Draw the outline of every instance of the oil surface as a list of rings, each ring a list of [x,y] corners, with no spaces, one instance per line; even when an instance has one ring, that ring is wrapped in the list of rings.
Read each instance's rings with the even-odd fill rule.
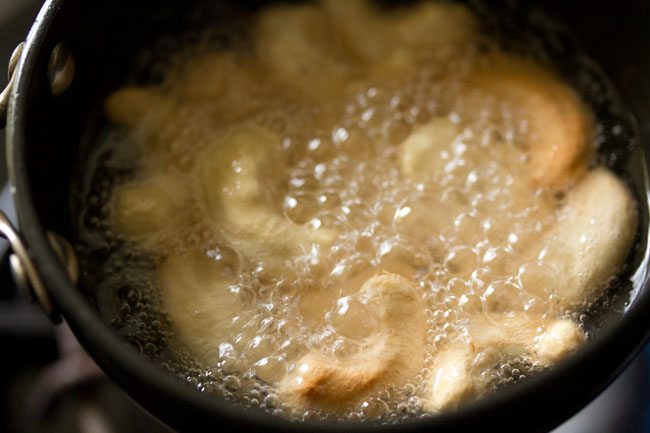
[[[514,107],[482,92],[465,92],[463,82],[490,52],[500,52],[504,44],[482,31],[466,27],[449,29],[446,42],[425,39],[405,66],[399,54],[382,63],[371,61],[358,66],[357,53],[341,52],[336,39],[322,41],[317,27],[308,36],[321,50],[300,82],[274,77],[260,61],[256,31],[244,35],[227,50],[213,48],[209,42],[174,54],[164,82],[154,90],[176,102],[173,114],[152,126],[143,121],[135,128],[108,127],[99,138],[90,163],[94,167],[83,187],[84,205],[79,247],[85,260],[86,286],[93,288],[100,313],[137,348],[201,391],[214,393],[248,406],[298,419],[381,420],[391,423],[426,415],[422,399],[431,385],[429,378],[438,354],[460,342],[472,341],[467,324],[478,315],[494,321],[493,310],[527,314],[546,319],[570,318],[588,335],[588,299],[578,308],[567,308],[556,301],[557,273],[545,262],[544,244],[534,256],[526,257],[527,247],[562,219],[565,196],[529,188],[528,118]],[[300,359],[310,351],[345,363],[360,355],[376,332],[378,317],[374,307],[358,292],[367,279],[383,272],[397,273],[413,281],[421,294],[426,322],[426,356],[420,372],[402,385],[378,390],[340,414],[287,407],[274,386],[300,367]],[[205,211],[198,191],[210,190],[213,180],[197,179],[196,173],[215,172],[205,162],[215,139],[245,131],[261,130],[278,139],[272,155],[280,162],[268,166],[257,188],[264,192],[264,208],[311,240],[289,255],[261,236],[260,248],[270,253],[252,257],[249,244],[239,244],[198,215]],[[243,307],[218,312],[232,332],[196,336],[178,335],[161,286],[161,271],[171,262],[198,255],[217,264],[227,292],[219,302]],[[161,176],[171,180],[168,191],[179,202],[171,229],[164,229],[150,242],[126,235],[115,224],[115,196],[130,185],[141,185]],[[525,353],[514,355],[487,349],[476,355],[477,380],[485,391],[522,380],[546,367]],[[433,122],[445,133],[434,155],[415,153],[410,159],[404,156],[404,141]],[[633,135],[615,113],[598,113],[594,148],[613,131]],[[587,101],[598,100],[606,84],[584,79],[579,90],[590,89]],[[245,155],[232,159],[233,179],[249,168]],[[538,45],[527,54],[539,58]]]

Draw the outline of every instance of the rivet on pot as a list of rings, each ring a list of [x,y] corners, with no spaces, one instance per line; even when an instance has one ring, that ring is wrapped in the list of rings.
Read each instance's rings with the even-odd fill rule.
[[[48,65],[47,74],[51,92],[53,96],[57,97],[61,95],[69,88],[73,81],[75,74],[76,64],[74,58],[67,47],[64,42],[59,42],[52,51]]]

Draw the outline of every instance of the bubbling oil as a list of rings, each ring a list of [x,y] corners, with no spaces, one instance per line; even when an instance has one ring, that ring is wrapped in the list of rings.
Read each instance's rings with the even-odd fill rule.
[[[527,245],[557,223],[564,200],[541,190],[531,192],[527,160],[527,122],[510,106],[481,93],[462,93],[462,81],[487,51],[500,49],[484,35],[478,33],[472,41],[449,50],[420,51],[414,67],[397,77],[365,75],[352,77],[335,100],[302,98],[301,91],[261,78],[267,76],[247,44],[230,49],[231,90],[212,88],[210,82],[197,83],[189,96],[177,84],[201,69],[202,59],[223,55],[222,51],[190,56],[176,54],[177,64],[157,91],[176,98],[181,118],[161,125],[159,134],[167,143],[157,155],[143,150],[137,135],[112,126],[102,135],[94,153],[97,163],[85,187],[84,219],[80,222],[80,248],[89,263],[84,274],[87,286],[95,289],[98,308],[111,324],[141,351],[202,392],[213,393],[247,406],[296,419],[357,420],[381,419],[389,424],[426,415],[422,401],[437,354],[457,343],[469,341],[468,322],[480,314],[489,318],[494,309],[558,318],[569,317],[580,323],[583,309],[565,310],[555,303],[554,276],[542,254],[513,266]],[[224,134],[234,122],[268,130],[280,137],[280,150],[289,168],[263,184],[275,212],[291,224],[320,233],[334,233],[333,241],[326,246],[315,245],[277,266],[273,258],[247,257],[200,217],[191,175],[211,137]],[[426,319],[426,358],[420,372],[403,386],[381,389],[343,413],[333,414],[312,409],[296,412],[284,404],[274,385],[297,368],[303,355],[312,351],[343,361],[354,359],[376,332],[378,319],[375,308],[358,293],[365,280],[384,271],[399,274],[413,281],[422,296]],[[157,270],[170,258],[199,253],[229,269],[228,293],[242,303],[248,315],[235,333],[210,342],[211,359],[196,355],[191,343],[176,335],[173,318],[168,315],[158,285]],[[121,185],[148,177],[151,167],[183,180],[185,201],[180,225],[154,248],[144,247],[118,233],[110,223],[112,195]],[[534,359],[486,349],[472,361],[482,373],[476,378],[488,391],[525,378],[545,368]],[[452,129],[448,141],[427,158],[440,169],[404,175],[401,144],[413,133],[438,118]],[[426,230],[435,219],[437,230]]]

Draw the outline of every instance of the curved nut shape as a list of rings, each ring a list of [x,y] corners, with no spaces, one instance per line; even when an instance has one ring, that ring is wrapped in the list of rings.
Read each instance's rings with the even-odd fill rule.
[[[106,114],[113,123],[127,128],[146,157],[140,158],[140,163],[151,171],[156,172],[172,167],[178,167],[181,154],[173,152],[176,145],[184,143],[200,143],[206,128],[188,127],[197,123],[192,113],[184,112],[176,101],[154,89],[137,87],[128,87],[117,91],[108,97],[105,103]]]
[[[279,390],[290,406],[325,408],[331,410],[343,410],[367,397],[373,392],[389,385],[399,386],[409,380],[422,368],[425,352],[426,323],[418,291],[411,281],[393,274],[382,274],[369,279],[363,286],[360,293],[377,309],[379,324],[376,335],[365,344],[360,354],[349,360],[342,361],[312,353],[308,354],[299,361],[297,371],[289,375],[279,386]]]
[[[318,101],[327,101],[332,99],[332,95],[341,94],[346,79],[349,75],[351,57],[346,46],[337,34],[331,30],[333,23],[318,5],[309,4],[297,6],[273,6],[263,10],[258,19],[257,36],[259,55],[270,67],[275,77],[286,85],[293,87]]]
[[[598,168],[583,175],[569,192],[565,203],[559,211],[556,224],[546,231],[520,243],[520,259],[505,265],[499,272],[504,275],[516,275],[520,264],[538,259],[552,270],[553,275],[561,276],[561,282],[548,277],[543,281],[532,281],[533,285],[542,283],[544,287],[524,287],[534,293],[554,292],[557,310],[581,308],[585,301],[596,298],[623,264],[633,242],[637,221],[634,201],[624,184],[606,168]],[[469,332],[471,344],[463,345],[454,344],[449,350],[437,355],[431,378],[432,387],[428,402],[429,409],[436,411],[455,407],[464,401],[478,395],[484,389],[478,373],[498,365],[499,360],[483,366],[475,366],[475,359],[480,352],[488,349],[498,351],[502,357],[524,356],[548,366],[564,358],[585,340],[584,334],[575,323],[568,320],[551,321],[536,316],[513,312],[505,314],[509,309],[494,301],[484,305],[491,320],[478,315],[470,319]],[[438,153],[449,148],[460,132],[447,119],[438,119],[413,133],[403,144],[401,164],[402,172],[408,177],[416,179],[444,171],[446,162]],[[439,233],[447,229],[454,217],[466,207],[461,201],[451,203],[443,209],[412,208],[411,213],[417,214],[411,220],[418,228]],[[517,200],[527,201],[532,196],[532,189],[518,193]],[[548,203],[543,213],[552,214],[552,206]],[[465,233],[470,239],[473,233]]]
[[[262,130],[249,128],[234,131],[219,139],[209,146],[199,158],[202,162],[197,168],[197,178],[200,183],[197,187],[198,199],[214,229],[220,230],[225,240],[249,258],[261,259],[266,258],[277,260],[294,257],[310,250],[313,245],[330,242],[332,234],[323,230],[315,231],[307,227],[291,223],[278,212],[273,205],[272,190],[281,186],[270,182],[281,182],[286,165],[278,138]]]
[[[163,306],[169,315],[173,326],[184,344],[201,359],[211,366],[218,357],[219,344],[225,341],[234,341],[236,336],[242,333],[246,324],[254,317],[254,308],[244,304],[238,294],[229,288],[236,282],[232,269],[202,254],[170,256],[160,267],[158,276]],[[239,338],[244,347],[250,339]]]
[[[511,168],[509,164],[517,164],[521,160],[513,154],[514,150],[503,144],[497,144],[489,149],[467,142],[460,126],[454,123],[447,117],[439,117],[413,131],[401,145],[400,168],[403,175],[414,181],[426,181],[436,184],[437,180],[460,167],[480,166],[486,159],[496,159],[505,172]],[[453,228],[457,216],[472,209],[468,199],[459,194],[447,194],[447,201],[443,204],[429,203],[424,200],[411,204],[408,216],[409,221],[403,227],[405,234],[419,238],[425,233],[438,235],[447,233]],[[525,182],[517,182],[509,186],[509,198],[519,208],[534,207],[536,213],[546,216],[553,211],[552,203],[544,197],[535,197],[533,189]],[[478,225],[471,227],[465,227],[458,235],[462,245],[473,247],[476,243],[484,238],[483,228]],[[493,225],[495,229],[502,226],[505,233],[510,221],[506,218],[495,218]],[[434,255],[445,257],[448,252],[436,251]],[[496,216],[499,210],[495,205],[492,211]],[[519,177],[518,168],[511,171]],[[483,204],[488,212],[488,204]],[[524,244],[523,238],[518,244]]]
[[[567,189],[585,170],[590,148],[593,126],[589,112],[577,93],[548,71],[530,62],[513,56],[501,55],[493,55],[487,59],[487,65],[472,74],[469,78],[470,85],[477,87],[486,94],[495,96],[497,100],[509,102],[517,115],[528,122],[528,141],[530,160],[531,178],[534,184],[553,190]]]
[[[105,110],[111,121],[117,124],[132,128],[140,127],[145,123],[150,122],[150,127],[158,126],[174,113],[177,109],[169,98],[152,89],[137,87],[126,87],[115,92],[109,96],[105,102]]]
[[[397,13],[391,24],[395,37],[403,44],[416,48],[439,45],[456,46],[461,43],[468,43],[476,34],[478,23],[467,7],[456,3],[448,2],[422,2],[413,7]]]
[[[615,175],[605,168],[599,168],[589,172],[570,192],[559,222],[549,233],[532,246],[528,256],[539,255],[540,259],[554,270],[554,274],[561,277],[561,281],[557,281],[552,289],[556,293],[559,306],[566,308],[580,307],[585,301],[596,298],[625,262],[633,242],[637,225],[637,214],[634,200],[626,186]]]
[[[266,9],[259,18],[257,38],[260,54],[276,73],[277,78],[322,102],[343,91],[346,84],[369,71],[371,77],[384,78],[399,78],[402,73],[412,71],[415,59],[423,47],[456,47],[471,40],[477,27],[475,19],[465,7],[449,3],[429,2],[390,14],[384,14],[365,0],[338,1],[334,0],[324,0],[319,4],[292,6],[276,6]]]
[[[183,189],[174,179],[168,176],[159,176],[140,182],[133,182],[120,186],[114,191],[112,201],[112,211],[110,220],[112,228],[121,235],[129,239],[141,242],[146,245],[150,245],[164,237],[165,233],[177,227],[180,210],[180,198],[183,194]]]
[[[435,412],[455,408],[460,404],[479,395],[485,386],[480,377],[481,372],[496,367],[504,357],[512,357],[523,356],[547,366],[562,359],[575,350],[585,339],[584,335],[577,325],[569,320],[560,320],[549,322],[542,319],[535,319],[522,314],[512,315],[493,315],[490,320],[480,315],[471,319],[468,328],[471,341],[469,344],[455,345],[450,349],[438,355],[430,378],[431,384],[430,393],[426,402],[427,408]],[[490,351],[499,355],[482,359],[480,353]]]
[[[413,179],[425,178],[442,174],[446,171],[446,166],[449,162],[447,158],[443,158],[442,152],[450,150],[451,146],[462,134],[462,129],[447,118],[440,117],[417,129],[402,143],[400,165],[402,173],[406,176]]]
[[[462,43],[467,43],[475,36],[478,25],[468,8],[458,4],[443,2],[422,2],[413,7],[401,9],[385,15],[366,0],[354,0],[342,2],[335,0],[322,0],[322,5],[353,50],[365,59],[373,62],[380,61],[398,52],[408,52],[414,56],[415,51],[424,47],[457,46]]]

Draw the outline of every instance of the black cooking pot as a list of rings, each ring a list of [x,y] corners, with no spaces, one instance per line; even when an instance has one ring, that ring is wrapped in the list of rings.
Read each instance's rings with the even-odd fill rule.
[[[99,102],[133,70],[154,81],[159,72],[137,63],[135,53],[146,47],[173,49],[172,40],[160,36],[204,25],[206,21],[224,22],[228,8],[206,8],[185,0],[47,0],[32,29],[14,71],[7,120],[7,155],[11,185],[20,225],[20,236],[13,239],[17,277],[46,308],[54,321],[62,315],[86,349],[111,378],[145,408],[170,425],[183,431],[228,429],[276,431],[346,431],[377,430],[377,426],[361,425],[322,426],[292,423],[267,415],[242,409],[213,397],[197,392],[136,353],[102,321],[87,294],[70,281],[74,273],[72,263],[64,241],[47,235],[46,228],[71,239],[76,216],[70,209],[72,179],[96,115]],[[638,139],[634,149],[620,148],[607,150],[618,160],[614,168],[624,171],[637,195],[642,229],[636,252],[631,259],[634,285],[629,302],[606,320],[598,333],[575,356],[548,372],[460,410],[413,423],[383,428],[402,431],[540,431],[551,428],[581,408],[613,380],[646,342],[650,325],[650,286],[646,256],[648,217],[646,162],[642,144],[650,142],[650,11],[650,3],[643,0],[622,2],[546,1],[539,5],[524,1],[489,2],[491,9],[524,19],[539,6],[550,16],[572,29],[585,49],[603,68],[638,123]],[[254,9],[263,1],[230,1],[238,9]],[[566,49],[564,70],[571,68],[571,49]],[[517,27],[521,21],[515,19],[504,26]],[[573,43],[561,40],[554,42],[563,47]],[[10,233],[11,228],[2,223],[2,231]]]

